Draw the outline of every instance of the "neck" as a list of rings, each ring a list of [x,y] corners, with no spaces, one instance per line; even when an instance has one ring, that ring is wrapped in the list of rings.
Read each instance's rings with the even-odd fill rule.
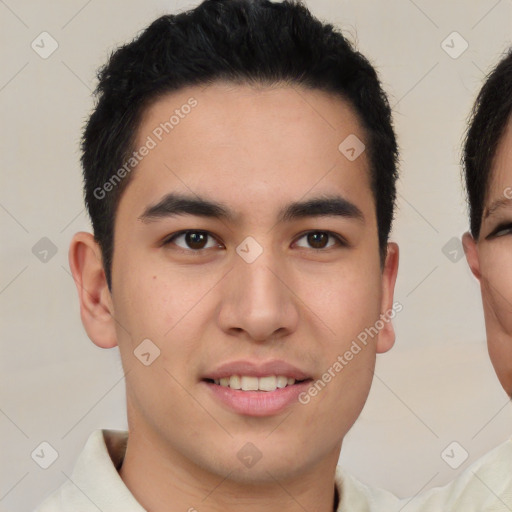
[[[267,470],[268,478],[255,484],[251,482],[229,479],[230,471],[225,475],[214,474],[194,464],[180,453],[164,450],[145,436],[137,435],[138,430],[130,433],[123,463],[119,473],[125,484],[140,504],[147,510],[153,512],[221,512],[239,511],[242,505],[244,512],[261,512],[266,511],[297,512],[307,510],[315,510],[319,512],[331,512],[337,509],[338,498],[334,485],[334,479],[338,453],[289,478],[276,478]]]

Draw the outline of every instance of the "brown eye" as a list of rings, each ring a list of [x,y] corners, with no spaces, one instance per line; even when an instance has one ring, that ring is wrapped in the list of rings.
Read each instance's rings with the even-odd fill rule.
[[[306,239],[307,246],[297,243],[298,247],[303,247],[315,249],[324,249],[332,247],[336,245],[343,246],[347,245],[339,236],[329,232],[325,231],[312,231],[304,234],[299,240]],[[329,239],[333,239],[334,243],[329,243]]]
[[[205,231],[197,231],[190,230],[177,233],[167,239],[163,244],[165,246],[173,244],[183,249],[191,252],[220,246],[220,245],[211,234]]]
[[[193,249],[201,249],[205,246],[207,239],[208,235],[204,233],[200,232],[189,232],[185,234],[185,241],[188,246]]]
[[[307,239],[309,244],[314,248],[318,249],[323,248],[325,247],[328,241],[329,237],[326,233],[321,232],[317,232],[315,233],[311,233],[307,235]]]

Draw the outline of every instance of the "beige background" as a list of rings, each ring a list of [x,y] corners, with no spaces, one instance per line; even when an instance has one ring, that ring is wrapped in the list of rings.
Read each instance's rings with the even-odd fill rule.
[[[463,259],[454,263],[441,251],[445,244],[465,231],[467,223],[459,173],[460,142],[469,110],[485,73],[511,43],[511,0],[454,1],[430,0],[308,0],[308,5],[317,16],[336,23],[377,66],[394,107],[396,127],[402,149],[399,206],[394,238],[401,245],[401,263],[396,297],[405,307],[395,320],[398,336],[394,350],[378,358],[376,378],[365,410],[344,443],[341,463],[368,484],[382,486],[404,497],[450,480],[482,454],[507,439],[512,431],[512,407],[499,385],[487,356],[479,290]],[[83,210],[78,147],[81,126],[91,108],[95,71],[115,46],[128,40],[158,15],[189,7],[197,2],[150,0],[93,0],[51,1],[1,0],[0,5],[0,45],[3,63],[0,69],[1,157],[0,217],[2,227],[0,295],[2,327],[0,407],[1,454],[0,511],[29,511],[71,474],[73,464],[89,433],[96,428],[126,428],[123,375],[117,349],[102,350],[90,343],[81,326],[75,287],[68,270],[67,249],[72,233],[89,227]],[[50,442],[60,456],[46,471],[32,461],[31,452],[43,441]],[[470,453],[467,461],[454,471],[439,455],[454,440]],[[455,30],[470,44],[467,50],[455,60],[444,51],[441,43]],[[44,60],[30,46],[42,31],[50,33],[60,47]],[[31,251],[41,237],[49,237],[58,252],[44,264]],[[455,36],[453,52],[461,48],[462,41]]]

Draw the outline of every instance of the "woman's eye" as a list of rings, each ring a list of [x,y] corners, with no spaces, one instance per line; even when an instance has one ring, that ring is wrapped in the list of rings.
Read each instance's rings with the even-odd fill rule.
[[[334,234],[326,231],[311,231],[301,236],[298,241],[305,239],[306,245],[302,245],[297,242],[297,244],[301,247],[311,248],[316,249],[325,249],[336,245],[343,246],[347,245],[340,236]],[[328,242],[330,238],[335,241],[329,244]]]
[[[488,238],[492,238],[504,236],[510,234],[512,234],[512,224],[504,224],[499,226],[486,237]]]
[[[163,245],[168,245],[172,243],[185,250],[197,251],[212,248],[220,245],[211,234],[205,231],[194,231],[190,230],[175,234],[164,241]],[[209,243],[208,239],[212,239]]]

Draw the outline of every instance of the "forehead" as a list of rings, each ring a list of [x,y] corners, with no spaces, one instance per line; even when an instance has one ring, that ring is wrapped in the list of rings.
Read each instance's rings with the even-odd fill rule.
[[[508,205],[510,198],[507,192],[511,190],[512,184],[512,117],[506,125],[496,149],[495,155],[489,172],[485,202],[485,206],[483,215],[485,219],[488,215],[496,210]]]
[[[497,146],[495,156],[492,163],[490,176],[489,189],[492,187],[500,187],[503,183],[512,181],[512,116],[508,121],[504,129],[501,137]]]
[[[311,193],[331,193],[335,187],[338,193],[372,200],[365,132],[353,108],[342,98],[325,92],[283,85],[270,87],[216,83],[206,87],[189,87],[159,98],[144,112],[137,135],[135,149],[149,144],[153,147],[137,165],[127,192],[135,187],[138,197],[146,196],[147,201],[153,201],[171,188],[227,200],[242,210],[249,205],[267,207],[272,200],[287,197],[297,199]]]

